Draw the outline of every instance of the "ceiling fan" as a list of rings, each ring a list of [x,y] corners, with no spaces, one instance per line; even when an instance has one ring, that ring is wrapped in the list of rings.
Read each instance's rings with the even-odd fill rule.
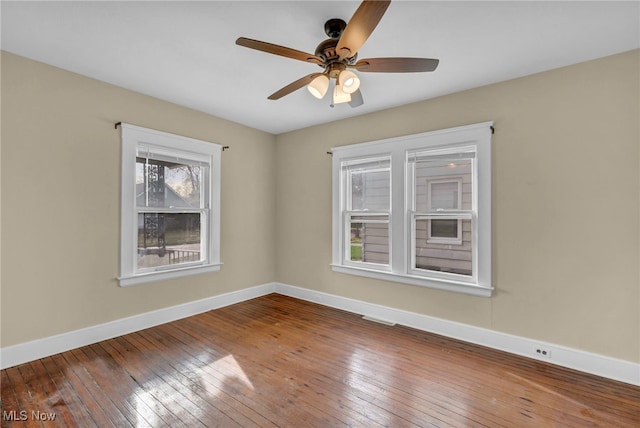
[[[354,14],[348,24],[344,20],[335,18],[325,22],[324,31],[330,38],[320,43],[313,54],[265,42],[242,37],[236,39],[236,44],[242,46],[281,56],[315,64],[322,67],[324,71],[309,74],[287,85],[270,95],[268,99],[277,100],[305,86],[313,96],[322,100],[334,78],[332,105],[348,102],[353,108],[363,104],[363,99],[359,88],[360,81],[356,73],[349,69],[354,69],[360,72],[382,72],[387,73],[424,72],[434,71],[439,63],[439,59],[400,57],[357,59],[357,53],[376,27],[392,1],[364,0]]]

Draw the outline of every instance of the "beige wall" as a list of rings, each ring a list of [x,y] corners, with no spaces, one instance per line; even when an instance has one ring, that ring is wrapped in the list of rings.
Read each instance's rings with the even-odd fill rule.
[[[278,239],[277,278],[280,282],[406,310],[636,362],[640,361],[639,191],[639,72],[640,52],[635,51],[359,117],[279,135],[277,147],[277,233]],[[331,160],[325,151],[337,146],[481,122],[495,120],[493,179],[493,272],[496,291],[493,298],[475,297],[331,272]]]
[[[16,344],[273,281],[275,274],[274,244],[275,240],[275,136],[3,52],[2,57],[2,305],[2,347]],[[221,255],[224,266],[220,272],[193,276],[189,278],[123,288],[117,284],[119,258],[120,138],[113,125],[120,121],[127,122],[231,146],[222,157],[222,228]]]
[[[640,162],[639,143],[640,53],[636,51],[355,118],[275,136],[9,54],[2,53],[2,217],[2,343],[3,347],[277,280],[284,283],[376,303],[632,361],[640,362]],[[331,161],[326,152],[330,147],[486,121],[496,121],[494,141],[494,298],[481,298],[333,273],[329,266],[331,258]],[[222,219],[222,272],[127,288],[117,286],[119,243],[119,134],[112,125],[119,120],[232,146],[223,156]]]

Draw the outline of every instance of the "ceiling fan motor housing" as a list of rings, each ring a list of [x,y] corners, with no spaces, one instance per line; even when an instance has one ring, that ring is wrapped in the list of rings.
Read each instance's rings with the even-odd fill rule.
[[[337,60],[339,57],[337,53],[335,48],[339,39],[330,38],[323,41],[318,45],[315,51],[315,55],[323,59],[323,61],[325,64],[333,60]]]
[[[336,47],[347,24],[344,20],[337,18],[333,18],[325,22],[324,28],[325,32],[330,38],[323,41],[316,47],[315,54],[318,57],[322,58],[324,64],[320,65],[322,67],[326,67],[339,60],[339,55],[336,50]],[[349,58],[345,58],[342,60],[345,64],[352,65],[356,63],[357,53]]]

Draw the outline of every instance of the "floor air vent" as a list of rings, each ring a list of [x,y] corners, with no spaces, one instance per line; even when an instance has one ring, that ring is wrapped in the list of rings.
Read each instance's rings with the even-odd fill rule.
[[[381,324],[389,326],[394,326],[397,324],[394,322],[392,322],[375,318],[368,316],[367,317],[366,315],[361,318],[368,321],[370,321],[375,322]]]

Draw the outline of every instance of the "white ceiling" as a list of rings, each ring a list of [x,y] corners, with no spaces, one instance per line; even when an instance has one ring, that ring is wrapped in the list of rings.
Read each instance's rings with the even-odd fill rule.
[[[275,1],[67,2],[1,2],[1,45],[4,50],[275,134],[413,102],[634,49],[640,47],[640,5],[638,1],[569,2],[397,1],[392,3],[373,34],[359,52],[358,58],[397,56],[439,58],[441,63],[435,72],[398,74],[360,73],[365,104],[355,109],[344,103],[331,109],[328,95],[324,100],[316,100],[303,88],[277,101],[267,100],[267,96],[300,77],[321,70],[318,66],[237,46],[234,41],[240,36],[261,40],[312,53],[318,43],[327,38],[323,31],[324,21],[335,17],[349,21],[360,1]]]

